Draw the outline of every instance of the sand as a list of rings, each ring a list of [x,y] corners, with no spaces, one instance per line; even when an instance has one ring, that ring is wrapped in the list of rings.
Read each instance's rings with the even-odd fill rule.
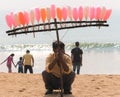
[[[1,71],[0,76],[0,97],[60,97],[60,95],[61,94],[57,93],[53,95],[48,95],[46,96],[44,95],[45,91],[44,82],[43,82],[41,74],[28,74],[10,73],[2,73]],[[120,97],[120,75],[76,75],[75,81],[74,82],[72,86],[72,95],[63,95],[63,97]]]

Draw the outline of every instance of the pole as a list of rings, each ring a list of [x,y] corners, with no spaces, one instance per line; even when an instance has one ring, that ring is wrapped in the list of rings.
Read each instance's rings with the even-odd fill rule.
[[[61,92],[61,97],[63,97],[63,83],[62,70],[62,64],[61,66],[60,61],[58,61],[58,65],[60,66],[60,74],[61,74],[60,78],[61,88],[60,86]],[[56,31],[57,40],[58,44],[58,48],[59,46],[59,37],[57,24],[57,20],[55,19],[54,19]]]

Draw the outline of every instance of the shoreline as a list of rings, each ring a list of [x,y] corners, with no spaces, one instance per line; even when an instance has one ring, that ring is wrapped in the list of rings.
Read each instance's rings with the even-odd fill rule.
[[[120,58],[120,52],[91,52],[87,53],[89,52],[84,52],[83,57],[83,66],[81,68],[81,74],[120,74],[120,69],[119,71],[120,66],[119,64],[120,62],[119,56]],[[47,56],[49,53],[45,51],[31,51],[31,53],[34,57],[35,61],[35,66],[33,67],[33,71],[36,75],[36,73],[41,73],[45,68],[45,60]],[[22,55],[26,53],[24,52],[17,51],[15,52],[0,52],[0,62],[1,62],[7,58],[9,54],[13,53],[15,54],[14,59],[14,63],[16,64],[19,59],[19,57],[24,56]],[[6,72],[7,74],[8,70],[5,62],[4,64],[0,65],[0,72]],[[18,69],[13,66],[12,67],[12,71],[17,73]],[[69,52],[68,54],[70,54]]]
[[[110,74],[99,74],[93,75],[85,74],[83,75],[76,75],[75,80],[73,83],[72,88],[72,96],[65,95],[67,96],[64,97],[119,97],[120,95],[120,75]],[[46,90],[45,89],[41,74],[26,74],[12,73],[8,73],[0,72],[0,95],[1,95],[0,97],[54,97],[52,96],[45,96],[44,94]]]

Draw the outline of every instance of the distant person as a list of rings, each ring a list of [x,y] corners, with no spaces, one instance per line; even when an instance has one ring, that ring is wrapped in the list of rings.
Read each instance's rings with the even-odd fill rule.
[[[83,52],[81,48],[80,50],[79,43],[80,42],[75,42],[75,46],[77,46],[71,50],[71,55],[73,66],[73,71],[75,72],[77,68],[77,74],[81,73],[80,72],[80,68],[82,65],[82,58]]]
[[[17,61],[16,68],[17,66],[18,64],[18,73],[23,73],[23,59],[24,58],[20,57],[18,63]]]
[[[13,61],[14,54],[13,53],[5,59],[1,64],[5,63],[3,62],[8,62],[6,64],[8,68],[8,73],[11,73],[12,71],[12,64],[16,67]]]
[[[52,45],[53,49],[53,53],[50,53],[46,59],[46,67],[45,71],[42,72],[43,82],[44,80],[45,86],[45,87],[47,90],[45,94],[45,95],[50,94],[52,94],[54,89],[60,89],[61,87],[61,79],[60,81],[61,75],[60,70],[60,66],[62,66],[62,72],[63,84],[64,94],[69,94],[73,93],[71,91],[71,86],[73,82],[75,77],[75,73],[72,70],[72,64],[71,57],[66,54],[65,53],[65,46],[63,42],[60,42],[58,46],[58,42],[56,40],[55,43],[54,41]]]
[[[33,55],[29,53],[31,52],[28,50],[26,50],[26,53],[23,57],[24,70],[24,74],[25,72],[26,74],[28,69],[30,73],[33,73],[34,61]]]

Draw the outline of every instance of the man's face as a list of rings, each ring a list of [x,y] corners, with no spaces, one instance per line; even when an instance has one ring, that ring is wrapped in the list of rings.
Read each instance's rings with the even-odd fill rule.
[[[65,53],[65,50],[62,48],[58,48],[54,49],[54,52],[60,52],[58,51]]]
[[[65,47],[64,43],[60,42],[58,45],[58,42],[54,42],[53,45],[53,51],[55,52],[59,52],[59,51],[64,53],[65,52],[64,49],[64,45]]]

